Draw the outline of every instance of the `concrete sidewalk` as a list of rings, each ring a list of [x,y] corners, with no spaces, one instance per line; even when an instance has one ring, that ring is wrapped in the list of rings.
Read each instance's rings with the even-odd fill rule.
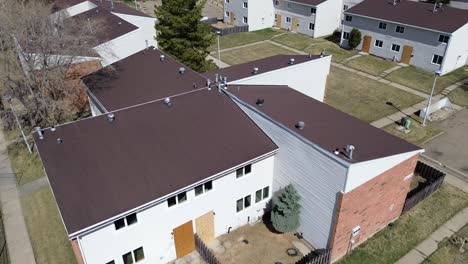
[[[2,131],[0,134],[0,200],[7,245],[11,264],[36,264],[33,251],[25,223],[15,176],[12,170],[9,158],[7,153],[6,142]]]
[[[418,264],[423,262],[424,260],[438,249],[438,245],[444,238],[449,237],[460,230],[462,228],[468,223],[468,208],[465,208],[433,233],[425,240],[398,261],[397,264]]]

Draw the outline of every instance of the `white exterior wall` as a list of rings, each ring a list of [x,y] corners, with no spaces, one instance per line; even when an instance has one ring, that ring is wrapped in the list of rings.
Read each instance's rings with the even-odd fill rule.
[[[327,154],[317,146],[314,146],[298,136],[290,132],[285,128],[274,122],[266,116],[258,112],[235,98],[236,102],[245,113],[281,148],[275,158],[275,163],[273,189],[276,192],[290,183],[292,183],[301,197],[301,225],[298,231],[303,233],[305,239],[316,248],[325,248],[328,244],[333,227],[334,216],[338,193],[344,190],[347,171],[347,166],[338,162],[336,157]]]
[[[274,5],[272,0],[255,0],[253,1],[248,1],[248,19],[249,31],[253,31],[262,29],[266,28],[270,28],[273,26],[275,18],[274,17],[275,12],[274,9]],[[237,18],[242,20],[242,17]]]
[[[250,216],[250,223],[254,222],[263,215],[265,206],[270,199],[272,192],[273,170],[275,157],[272,156],[252,164],[252,172],[236,180],[235,170],[213,181],[213,190],[196,197],[193,188],[188,189],[187,193],[188,201],[169,208],[165,199],[153,206],[137,213],[138,223],[116,231],[113,222],[91,233],[82,236],[78,239],[86,264],[103,264],[114,259],[116,264],[123,264],[122,255],[140,247],[144,248],[145,259],[142,263],[166,263],[176,258],[174,240],[171,233],[173,229],[193,219],[194,231],[196,233],[195,219],[200,216],[213,210],[215,214],[215,237],[227,233],[229,227],[234,228],[247,224]],[[250,194],[252,206],[236,214],[236,201]],[[258,203],[255,203],[255,191],[270,185],[270,197]]]
[[[325,94],[327,78],[329,73],[331,61],[331,56],[325,56],[325,57],[294,65],[268,72],[255,75],[228,83],[231,85],[239,84],[252,85],[286,85],[306,95],[322,102],[323,102]]]
[[[445,55],[441,70],[443,75],[444,74],[466,65],[468,61],[468,42],[467,44],[468,36],[468,24],[466,24],[453,33],[449,41],[447,49]]]
[[[423,150],[415,151],[401,154],[378,159],[369,161],[352,164],[349,168],[344,193],[348,193],[349,192],[386,171],[417,154],[418,153],[423,153]]]
[[[317,6],[315,22],[314,38],[326,36],[333,34],[333,32],[339,28],[343,2],[340,0],[328,0]]]
[[[94,49],[102,58],[102,63],[103,67],[107,66],[115,62],[125,58],[142,50],[149,46],[153,46],[157,48],[155,24],[156,19],[154,18],[145,17],[113,13],[115,15],[139,28],[124,35],[95,47]]]

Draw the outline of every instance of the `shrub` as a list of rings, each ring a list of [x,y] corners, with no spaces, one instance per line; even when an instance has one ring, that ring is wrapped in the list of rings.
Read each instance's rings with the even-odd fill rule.
[[[273,227],[278,231],[283,233],[295,231],[299,227],[300,221],[300,210],[301,206],[299,202],[300,198],[295,188],[291,185],[286,186],[281,195],[276,201],[271,215],[271,219]]]
[[[361,42],[361,36],[362,38],[361,32],[357,29],[353,28],[350,33],[349,40],[349,44],[350,48],[355,49]]]

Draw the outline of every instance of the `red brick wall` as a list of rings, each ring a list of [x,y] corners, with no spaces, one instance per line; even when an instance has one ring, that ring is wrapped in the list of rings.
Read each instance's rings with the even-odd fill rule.
[[[84,261],[82,256],[81,253],[78,243],[76,239],[72,239],[71,242],[72,248],[76,258],[78,264],[84,264]]]
[[[409,190],[411,179],[404,180],[404,178],[414,172],[419,153],[389,170],[372,179],[348,193],[340,195],[337,207],[336,223],[333,236],[330,244],[332,245],[332,258],[335,260],[348,252],[352,246],[353,248],[364,241],[391,222],[400,216],[406,196]],[[361,229],[357,236],[351,238],[352,229],[359,225]],[[354,243],[350,242],[354,239]]]

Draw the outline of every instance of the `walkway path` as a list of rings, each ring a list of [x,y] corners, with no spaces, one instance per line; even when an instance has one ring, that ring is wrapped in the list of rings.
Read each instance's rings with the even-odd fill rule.
[[[230,65],[220,60],[219,60],[213,56],[212,55],[208,55],[207,58],[207,60],[213,60],[214,63],[220,68],[225,68],[230,66]]]
[[[18,192],[19,190],[20,195],[24,195],[35,191],[45,186],[48,186],[49,184],[47,177],[42,177],[26,184],[22,185],[18,187]]]
[[[424,260],[438,249],[438,243],[442,241],[444,238],[449,237],[460,230],[462,228],[468,223],[468,207],[467,207],[456,215],[451,219],[444,224],[421,243],[417,247],[413,249],[407,254],[400,259],[396,264],[418,264],[423,262]]]
[[[0,130],[0,199],[7,244],[11,264],[35,264],[35,259],[25,222],[20,202],[20,199],[16,183],[16,179],[11,167],[7,152],[6,143],[3,133]]]

